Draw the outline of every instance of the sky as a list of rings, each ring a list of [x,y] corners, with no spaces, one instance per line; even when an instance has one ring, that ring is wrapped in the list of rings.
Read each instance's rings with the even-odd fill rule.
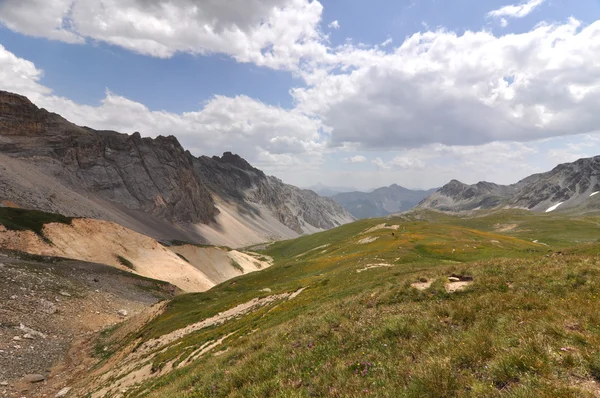
[[[506,184],[579,158],[600,154],[600,0],[265,0],[0,0],[0,89],[25,95],[40,107],[56,112],[76,124],[128,133],[139,132],[144,136],[173,135],[195,155],[219,155],[226,150],[237,153],[265,172],[302,187],[321,184],[367,190],[395,183],[413,189],[437,188],[454,178],[469,184],[484,180]]]

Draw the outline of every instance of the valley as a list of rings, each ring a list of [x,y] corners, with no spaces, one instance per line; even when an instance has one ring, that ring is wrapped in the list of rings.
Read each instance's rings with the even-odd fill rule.
[[[257,258],[272,259],[272,265],[259,271],[234,277],[204,292],[183,294],[141,310],[140,315],[99,333],[91,333],[85,343],[87,369],[75,369],[71,378],[59,380],[76,396],[104,397],[267,396],[396,396],[419,397],[462,396],[512,396],[536,391],[537,396],[568,397],[595,396],[600,389],[596,374],[599,358],[595,304],[598,299],[599,215],[576,216],[563,213],[540,214],[519,210],[490,211],[458,216],[426,209],[385,218],[364,220],[304,237],[245,249]],[[52,372],[40,390],[52,394],[59,390],[51,381],[60,376]],[[188,245],[177,251],[184,256],[195,257]],[[56,368],[71,367],[63,362]]]

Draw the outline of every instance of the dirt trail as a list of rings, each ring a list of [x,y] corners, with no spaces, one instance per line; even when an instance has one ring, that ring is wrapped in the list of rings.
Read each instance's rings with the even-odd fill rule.
[[[285,293],[259,298],[255,298],[204,320],[148,341],[140,345],[136,340],[113,357],[91,376],[91,382],[86,384],[85,391],[80,391],[81,394],[91,393],[92,398],[97,398],[114,395],[148,379],[161,376],[175,369],[185,366],[219,346],[235,332],[221,337],[216,340],[210,341],[197,348],[186,360],[180,361],[180,357],[174,358],[158,370],[152,368],[152,364],[155,357],[177,341],[190,334],[208,327],[220,325],[228,321],[248,314],[262,307],[284,300],[290,300],[298,296],[305,288],[293,292]],[[146,316],[148,320],[159,314],[160,310],[154,309],[150,317]]]
[[[384,267],[392,267],[395,265],[384,263],[379,263],[377,264],[369,264],[365,267],[357,270],[357,273],[359,273],[372,269]]]

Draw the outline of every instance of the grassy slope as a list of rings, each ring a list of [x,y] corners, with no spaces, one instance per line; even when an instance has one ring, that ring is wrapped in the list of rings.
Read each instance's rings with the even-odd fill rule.
[[[172,345],[155,360],[156,369],[210,341],[234,332],[219,349],[228,349],[220,356],[207,355],[184,368],[143,384],[127,396],[169,397],[364,396],[450,397],[457,396],[566,397],[593,396],[594,377],[600,378],[600,315],[596,310],[600,285],[599,261],[590,255],[598,252],[598,245],[588,244],[581,249],[575,243],[595,241],[599,234],[594,220],[566,220],[557,216],[543,217],[515,212],[465,220],[432,213],[425,216],[434,222],[407,220],[363,220],[326,232],[274,244],[264,253],[273,256],[277,263],[267,270],[233,279],[205,293],[185,295],[173,300],[165,313],[134,335],[143,341],[177,329],[254,298],[307,287],[296,299],[263,309],[220,326],[197,331]],[[445,292],[444,281],[452,273],[474,276],[474,283],[466,291],[450,294]],[[401,226],[398,231],[380,230],[362,236],[361,232],[383,221]],[[499,223],[508,224],[514,220],[520,227],[501,235],[493,233]],[[409,284],[423,278],[435,282],[427,291],[418,291]],[[547,251],[568,248],[569,256],[546,257]],[[393,265],[357,273],[359,269],[378,262]],[[554,248],[531,243],[532,239],[553,243]],[[357,244],[366,236],[379,238],[369,244]]]

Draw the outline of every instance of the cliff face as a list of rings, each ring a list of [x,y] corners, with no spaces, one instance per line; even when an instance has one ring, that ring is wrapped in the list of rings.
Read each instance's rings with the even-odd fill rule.
[[[217,212],[210,193],[194,176],[191,155],[187,154],[174,137],[143,138],[137,133],[130,136],[109,131],[97,131],[76,126],[59,116],[38,108],[23,97],[3,92],[0,96],[0,129],[2,137],[0,151],[28,161],[42,168],[44,172],[57,178],[71,188],[124,206],[129,209],[145,212],[170,222],[210,222]]]
[[[140,224],[151,225],[154,236],[163,235],[161,231],[175,229],[184,231],[187,238],[192,240],[198,232],[192,225],[209,223],[219,230],[217,201],[233,202],[241,213],[253,213],[253,217],[265,217],[259,209],[267,209],[269,219],[274,218],[286,227],[298,233],[331,228],[353,219],[334,201],[283,183],[274,177],[269,177],[240,157],[227,152],[221,157],[195,157],[183,149],[175,137],[142,138],[138,132],[130,135],[109,131],[99,131],[74,125],[60,116],[38,108],[25,97],[0,91],[0,172],[0,204],[7,202],[21,206],[75,216],[101,218],[120,223],[144,233],[149,233]],[[129,224],[122,222],[122,213],[134,220]],[[264,231],[262,235],[277,238],[278,234]],[[279,226],[273,226],[273,231],[280,231]]]

